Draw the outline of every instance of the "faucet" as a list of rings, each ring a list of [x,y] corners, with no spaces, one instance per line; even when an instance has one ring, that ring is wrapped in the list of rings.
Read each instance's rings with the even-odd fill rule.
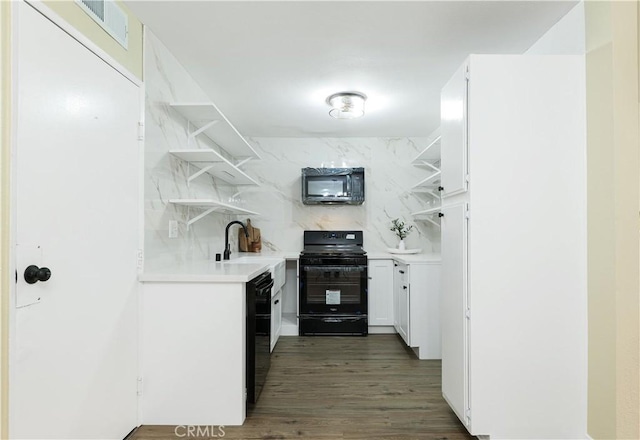
[[[230,258],[231,250],[230,252],[229,235],[229,228],[234,224],[238,224],[242,227],[247,238],[249,238],[249,234],[248,231],[243,223],[239,221],[235,220],[227,224],[225,231],[225,247],[223,259],[225,260],[229,260]]]

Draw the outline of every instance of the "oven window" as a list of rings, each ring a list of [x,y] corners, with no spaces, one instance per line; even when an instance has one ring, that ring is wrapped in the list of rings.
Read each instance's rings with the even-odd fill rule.
[[[334,268],[318,267],[305,267],[306,275],[306,300],[308,305],[337,305],[358,304],[361,302],[362,270],[357,267],[338,267]]]
[[[344,179],[317,179],[307,178],[307,191],[308,195],[313,196],[342,196],[344,191]]]

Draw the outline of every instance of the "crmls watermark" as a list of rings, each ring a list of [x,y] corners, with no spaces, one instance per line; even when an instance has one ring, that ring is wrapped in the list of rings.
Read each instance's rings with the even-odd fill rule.
[[[177,438],[196,438],[200,437],[213,438],[221,438],[225,436],[224,425],[215,426],[213,425],[207,426],[185,425],[180,425],[175,427],[174,432]]]

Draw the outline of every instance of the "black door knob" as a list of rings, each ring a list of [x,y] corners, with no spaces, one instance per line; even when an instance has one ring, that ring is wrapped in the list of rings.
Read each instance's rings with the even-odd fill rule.
[[[25,281],[29,284],[33,284],[39,281],[45,282],[45,281],[49,280],[51,276],[51,272],[49,268],[44,267],[40,268],[35,265],[30,265],[25,269],[24,276]]]

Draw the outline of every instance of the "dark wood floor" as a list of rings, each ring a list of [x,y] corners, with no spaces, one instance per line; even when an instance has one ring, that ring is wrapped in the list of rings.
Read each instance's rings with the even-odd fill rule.
[[[420,361],[402,342],[397,335],[371,335],[366,337],[282,337],[272,355],[271,369],[264,389],[255,408],[248,416],[242,427],[224,427],[224,436],[217,432],[218,438],[233,439],[358,439],[364,440],[391,439],[429,439],[450,440],[473,439],[460,423],[441,396],[441,361]],[[142,426],[131,439],[142,440],[177,439],[173,427],[162,426]]]

